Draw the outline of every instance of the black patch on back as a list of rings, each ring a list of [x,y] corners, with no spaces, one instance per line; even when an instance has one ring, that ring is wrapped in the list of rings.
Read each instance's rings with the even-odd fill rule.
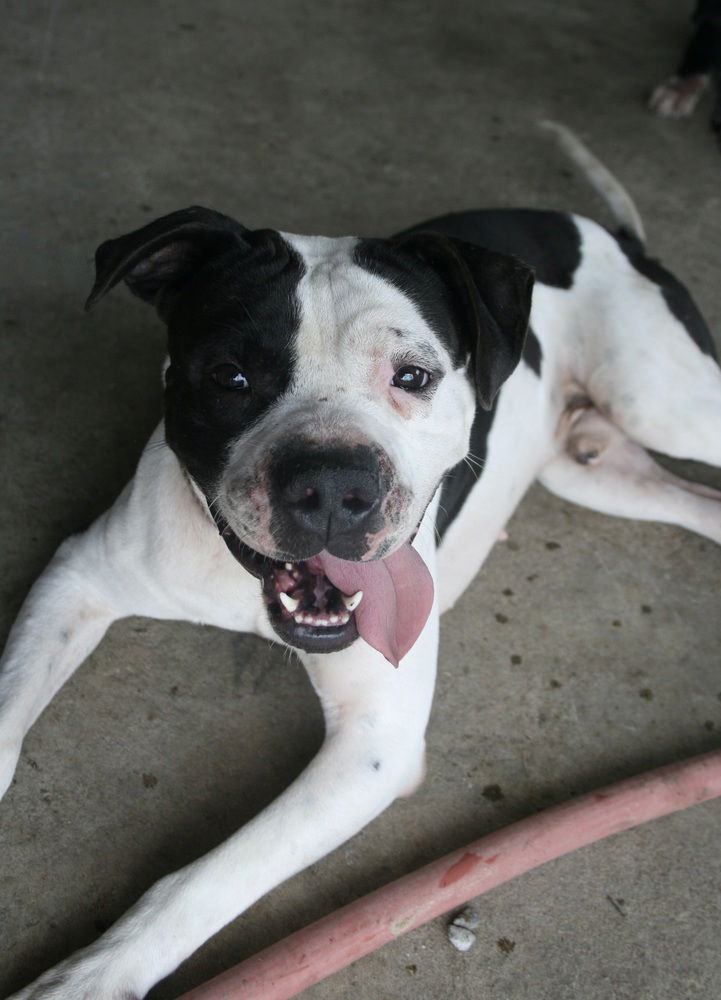
[[[572,287],[575,272],[581,260],[581,241],[578,229],[570,216],[560,212],[526,209],[488,209],[450,214],[412,227],[398,235],[403,236],[416,231],[428,230],[468,241],[495,251],[512,255],[533,268],[537,280],[547,285],[565,289]]]
[[[296,289],[305,269],[302,259],[279,235],[260,232],[248,234],[252,249],[230,250],[203,266],[178,296],[168,319],[168,339],[171,364],[166,374],[165,409],[167,442],[205,492],[216,484],[226,462],[229,445],[256,421],[289,385],[293,368],[293,344],[301,319]],[[210,376],[214,366],[234,364],[245,374],[250,387],[248,391],[220,387]]]
[[[524,346],[522,358],[525,363],[540,377],[541,373],[542,353],[541,345],[531,327],[529,326]]]
[[[436,529],[440,543],[448,528],[460,511],[469,494],[482,474],[487,452],[487,441],[496,412],[498,396],[491,409],[487,410],[477,407],[470,437],[468,460],[463,460],[446,473],[443,481],[439,506],[436,519]]]
[[[683,325],[694,342],[704,354],[717,358],[715,343],[706,323],[685,286],[656,260],[648,257],[641,242],[634,235],[622,230],[615,235],[619,246],[633,267],[640,273],[658,286],[670,311]]]

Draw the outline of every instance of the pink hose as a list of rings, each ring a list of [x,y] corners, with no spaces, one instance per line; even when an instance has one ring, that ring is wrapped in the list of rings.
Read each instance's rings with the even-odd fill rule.
[[[721,751],[715,751],[651,771],[552,807],[480,839],[357,900],[280,941],[179,998],[183,1000],[286,1000],[382,945],[537,866],[613,834],[721,795]]]

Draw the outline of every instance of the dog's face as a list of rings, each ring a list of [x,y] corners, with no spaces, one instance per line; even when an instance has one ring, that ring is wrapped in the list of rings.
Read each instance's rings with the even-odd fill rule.
[[[431,607],[432,589],[426,568],[410,543],[445,472],[465,456],[477,397],[486,406],[520,357],[530,304],[530,273],[516,261],[428,233],[389,241],[290,236],[272,231],[251,232],[226,217],[203,209],[188,209],[100,247],[91,304],[122,277],[139,296],[155,303],[168,328],[169,363],[165,373],[166,438],[203,496],[231,551],[260,581],[270,621],[284,641],[309,651],[332,651],[345,647],[360,634],[395,663],[415,641]]]

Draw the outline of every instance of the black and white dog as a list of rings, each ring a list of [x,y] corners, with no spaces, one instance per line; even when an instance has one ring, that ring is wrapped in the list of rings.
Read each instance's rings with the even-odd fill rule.
[[[625,228],[614,236],[590,220],[558,212],[495,210],[445,216],[389,239],[307,237],[247,229],[226,216],[199,207],[177,212],[99,247],[92,305],[121,280],[156,308],[168,328],[169,358],[165,372],[165,418],[140,460],[136,476],[112,508],[80,536],[67,540],[32,590],[10,635],[0,674],[0,791],[10,783],[24,735],[59,687],[98,643],[111,621],[129,614],[186,619],[281,640],[298,651],[322,702],[327,730],[324,746],[302,775],[270,807],[209,855],[159,882],[101,938],[16,994],[16,1000],[137,1000],[218,930],[269,890],[354,835],[397,797],[414,791],[424,772],[424,736],[434,686],[439,614],[452,605],[479,568],[527,487],[536,478],[560,496],[609,514],[676,523],[721,543],[721,493],[676,478],[653,462],[646,448],[721,466],[721,376],[708,330],[684,287],[644,253],[637,217],[620,187],[565,133],[567,146],[605,188]]]

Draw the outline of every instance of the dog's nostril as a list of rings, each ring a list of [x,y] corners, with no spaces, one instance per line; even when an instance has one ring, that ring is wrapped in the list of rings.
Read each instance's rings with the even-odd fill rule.
[[[367,513],[373,505],[374,501],[365,499],[355,493],[346,493],[342,499],[342,506],[349,514],[356,515],[361,515]]]
[[[312,487],[307,487],[296,495],[290,497],[291,503],[296,507],[304,511],[313,511],[318,509],[321,503],[321,499],[318,490]]]

